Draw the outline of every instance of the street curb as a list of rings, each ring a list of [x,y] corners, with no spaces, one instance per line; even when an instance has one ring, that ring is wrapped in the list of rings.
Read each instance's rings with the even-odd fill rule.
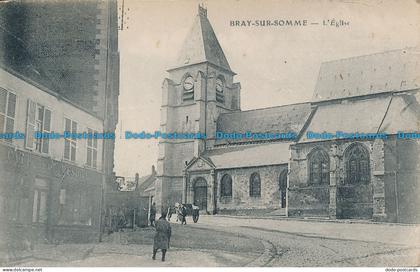
[[[249,216],[221,215],[211,215],[215,217],[220,217],[240,219],[266,219],[282,221],[282,220],[287,221],[298,221],[309,222],[326,223],[349,224],[357,224],[378,225],[401,226],[412,227],[416,227],[420,225],[419,223],[398,223],[382,222],[358,220],[340,219],[316,218],[301,218],[281,216]]]

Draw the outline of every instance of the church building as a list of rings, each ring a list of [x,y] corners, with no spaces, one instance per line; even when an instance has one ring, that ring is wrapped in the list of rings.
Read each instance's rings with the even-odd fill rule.
[[[419,131],[420,119],[420,49],[410,48],[322,63],[312,99],[308,102],[253,110],[242,111],[240,107],[240,83],[234,82],[235,73],[231,68],[207,17],[207,10],[199,6],[199,11],[192,28],[185,41],[175,66],[168,70],[169,77],[163,81],[160,132],[204,133],[207,138],[179,139],[160,139],[155,199],[158,206],[164,207],[179,202],[196,204],[204,214],[266,214],[302,217],[337,218],[352,218],[394,222],[420,222],[420,217],[417,211],[420,175],[420,142],[414,133]],[[249,132],[264,135],[276,135],[280,137],[216,137],[217,133],[232,135],[245,135]],[[319,137],[307,137],[312,133]]]

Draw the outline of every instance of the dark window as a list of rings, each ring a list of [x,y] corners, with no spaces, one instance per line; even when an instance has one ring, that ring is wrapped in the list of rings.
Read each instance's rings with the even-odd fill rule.
[[[32,222],[35,223],[46,223],[47,219],[47,211],[48,187],[48,183],[46,180],[40,179],[35,179],[35,183],[34,194],[33,203]]]
[[[329,184],[329,169],[330,167],[329,162],[329,158],[328,153],[321,149],[315,149],[310,153],[308,157],[309,167],[309,183],[312,184]]]
[[[216,79],[216,101],[220,103],[224,103],[225,101],[224,95],[225,83],[223,77],[222,78],[221,76]]]
[[[370,182],[370,169],[369,156],[368,152],[365,147],[360,144],[354,144],[349,147],[345,153],[346,173],[346,181],[345,179],[346,184],[353,184],[361,182]]]
[[[94,216],[93,210],[95,197],[91,197],[94,194],[93,189],[86,186],[82,187],[67,187],[62,190],[62,202],[60,214],[60,218],[57,224],[64,225],[85,225],[90,226],[93,224]]]
[[[194,80],[192,76],[191,75],[187,75],[183,81],[182,83],[183,91],[183,101],[193,101],[194,99]]]
[[[250,196],[253,197],[257,197],[261,196],[261,184],[260,175],[257,173],[253,173],[250,178]]]
[[[232,197],[232,179],[230,175],[226,174],[222,177],[221,182],[221,196],[224,197]]]

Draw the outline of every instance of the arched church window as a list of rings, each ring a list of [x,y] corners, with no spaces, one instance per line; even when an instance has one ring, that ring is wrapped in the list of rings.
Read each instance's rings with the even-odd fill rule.
[[[221,182],[221,197],[232,197],[232,179],[230,175],[226,174],[222,177]]]
[[[194,100],[194,80],[192,76],[190,75],[186,75],[183,81],[183,101],[190,101]]]
[[[345,153],[345,159],[346,173],[345,184],[355,184],[361,182],[370,182],[370,169],[369,152],[362,144],[356,143],[351,145],[347,149]]]
[[[330,162],[329,157],[327,152],[319,148],[314,148],[316,149],[312,150],[308,156],[309,172],[309,184],[329,184],[329,180],[330,176],[329,172],[330,168]]]
[[[259,173],[256,172],[252,174],[250,178],[250,186],[249,193],[251,197],[260,197],[261,195],[261,181]]]
[[[220,103],[224,103],[225,99],[224,97],[225,81],[223,77],[221,76],[219,76],[216,80],[216,101]]]

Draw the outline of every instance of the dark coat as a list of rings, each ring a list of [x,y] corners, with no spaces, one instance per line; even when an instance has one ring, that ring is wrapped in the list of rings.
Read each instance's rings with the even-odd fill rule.
[[[155,217],[156,215],[156,206],[154,205],[152,205],[150,211],[150,217]]]
[[[156,230],[154,238],[154,243],[153,248],[156,249],[168,249],[171,235],[171,227],[169,223],[167,222],[165,218],[160,218],[156,223]]]
[[[187,209],[184,205],[181,209],[181,212],[182,216],[186,217],[187,215]]]

